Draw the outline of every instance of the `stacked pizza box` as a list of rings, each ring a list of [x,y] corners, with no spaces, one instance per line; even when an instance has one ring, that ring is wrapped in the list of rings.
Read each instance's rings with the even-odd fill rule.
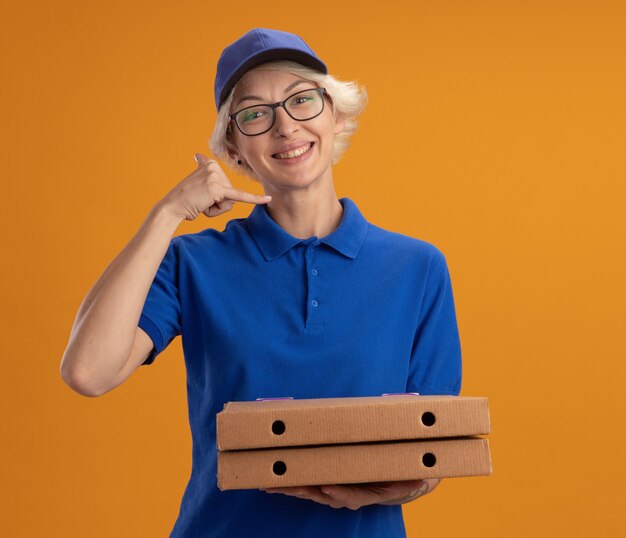
[[[216,416],[218,461],[218,487],[223,490],[333,484],[351,484],[402,480],[489,475],[492,471],[488,439],[479,436],[490,433],[490,421],[487,398],[482,397],[421,395],[408,393],[367,397],[304,399],[280,398],[241,402],[228,402]]]

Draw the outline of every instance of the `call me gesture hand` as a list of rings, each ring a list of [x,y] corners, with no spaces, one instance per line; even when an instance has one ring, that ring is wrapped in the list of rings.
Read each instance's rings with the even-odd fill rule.
[[[374,504],[393,505],[406,503],[433,491],[441,479],[424,479],[420,480],[382,482],[350,485],[337,485],[307,486],[261,489],[268,493],[280,493],[310,500],[336,508],[345,508],[356,510],[364,506]]]
[[[198,153],[195,157],[198,167],[173,188],[162,200],[161,204],[179,220],[195,220],[201,212],[208,217],[215,217],[231,210],[235,202],[243,202],[255,204],[265,204],[271,201],[271,196],[253,194],[239,189],[235,189],[217,161]]]

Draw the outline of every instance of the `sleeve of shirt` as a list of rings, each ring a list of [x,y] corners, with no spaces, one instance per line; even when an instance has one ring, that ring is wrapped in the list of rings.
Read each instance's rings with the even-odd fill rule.
[[[138,324],[152,339],[154,346],[148,357],[142,365],[148,365],[152,363],[157,355],[163,351],[177,335],[181,334],[181,308],[179,299],[178,260],[178,251],[176,238],[173,238],[163,259],[158,269],[147,296]]]
[[[412,348],[407,386],[407,392],[416,392],[426,395],[448,394],[458,396],[461,388],[462,374],[461,348],[450,276],[444,255],[437,250],[431,260],[420,311],[418,324]]]

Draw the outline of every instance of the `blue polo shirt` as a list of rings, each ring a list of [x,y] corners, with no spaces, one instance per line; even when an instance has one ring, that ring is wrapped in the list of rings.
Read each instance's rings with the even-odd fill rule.
[[[401,506],[371,505],[355,510],[335,508],[296,497],[253,490],[220,491],[217,487],[216,415],[227,401],[247,401],[265,397],[313,398],[378,396],[384,393],[459,394],[461,385],[461,352],[450,277],[444,255],[432,244],[369,224],[353,201],[342,197],[343,216],[337,229],[327,236],[302,239],[290,235],[269,216],[265,205],[256,205],[248,217],[230,220],[223,231],[212,229],[173,237],[151,287],[138,324],[151,338],[155,346],[145,364],[151,364],[176,336],[181,334],[187,374],[188,408],[193,444],[191,474],[171,537],[275,538],[318,538],[322,536],[346,538],[393,538],[406,536]]]

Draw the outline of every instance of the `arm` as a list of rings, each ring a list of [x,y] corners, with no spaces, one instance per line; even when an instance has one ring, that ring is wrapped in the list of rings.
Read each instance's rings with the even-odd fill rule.
[[[123,381],[118,377],[132,351],[140,315],[152,282],[165,255],[173,235],[182,219],[169,212],[163,204],[157,204],[129,243],[111,263],[93,286],[81,304],[71,331],[69,342],[63,356],[60,369],[62,378],[72,388],[85,396],[98,396],[110,390]]]
[[[428,276],[425,284],[423,299],[420,307],[418,324],[411,352],[406,392],[417,392],[423,395],[442,394],[459,395],[462,381],[462,356],[451,280],[445,258],[441,252],[435,251],[429,265]]]
[[[252,194],[234,188],[216,161],[197,153],[198,167],[171,190],[154,208],[130,242],[107,268],[89,292],[80,307],[71,332],[69,342],[61,362],[61,376],[70,387],[85,396],[98,396],[114,388],[125,380],[143,361],[145,355],[151,348],[148,335],[137,327],[153,282],[166,256],[176,229],[183,220],[194,220],[201,212],[208,217],[214,217],[229,211],[235,202],[268,203],[270,197]]]

